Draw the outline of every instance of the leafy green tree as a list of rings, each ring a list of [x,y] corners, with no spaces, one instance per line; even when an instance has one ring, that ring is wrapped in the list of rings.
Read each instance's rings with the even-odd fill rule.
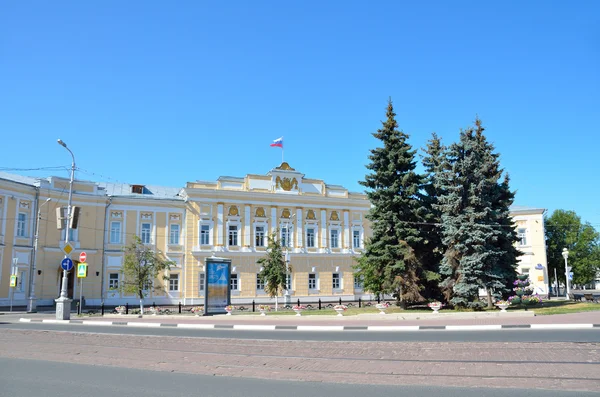
[[[258,276],[265,284],[265,291],[271,298],[275,297],[277,305],[277,298],[286,287],[288,273],[291,274],[292,270],[291,265],[286,264],[284,250],[280,240],[277,238],[278,234],[278,231],[275,232],[268,236],[268,245],[265,256],[257,260],[257,262],[263,269]]]
[[[563,248],[567,248],[569,252],[568,263],[573,272],[573,284],[587,284],[594,280],[600,269],[600,234],[588,223],[582,223],[580,217],[573,211],[559,209],[553,212],[551,216],[545,219],[548,265],[549,275],[553,277],[555,268],[559,281],[564,283],[565,277],[564,259],[562,255]]]
[[[123,293],[134,294],[140,299],[140,313],[143,314],[144,300],[150,290],[164,290],[161,285],[155,286],[153,282],[161,273],[163,281],[170,278],[165,274],[174,264],[174,262],[167,260],[160,251],[156,251],[144,244],[138,236],[134,236],[131,244],[125,248],[125,257],[123,266],[121,270],[122,278],[119,287]]]
[[[367,188],[366,193],[372,205],[367,218],[372,221],[373,235],[365,244],[365,250],[358,260],[356,268],[358,277],[363,277],[365,289],[377,294],[390,293],[395,295],[399,304],[423,300],[421,293],[423,286],[421,281],[425,276],[421,265],[424,242],[423,233],[418,227],[423,221],[424,209],[422,205],[422,194],[423,176],[415,172],[415,153],[408,141],[409,136],[398,128],[392,103],[390,98],[387,108],[387,120],[382,123],[382,127],[372,134],[384,145],[371,150],[367,167],[371,172],[359,183]]]

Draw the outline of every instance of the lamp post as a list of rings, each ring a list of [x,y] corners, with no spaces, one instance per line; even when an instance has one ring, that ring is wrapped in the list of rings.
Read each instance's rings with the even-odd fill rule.
[[[35,294],[36,265],[40,224],[41,220],[41,210],[44,205],[51,201],[51,198],[47,198],[45,202],[40,205],[38,209],[36,227],[34,241],[34,248],[32,262],[31,273],[31,277],[30,294],[28,302],[28,312],[31,313],[36,312],[37,306]]]
[[[55,300],[56,304],[56,320],[70,320],[70,307],[71,299],[69,299],[67,295],[68,275],[67,271],[63,269],[63,273],[61,290],[59,298]],[[71,212],[72,208],[72,196],[75,166],[75,159],[73,153],[61,139],[57,139],[58,144],[68,150],[71,155],[72,159],[71,172],[69,188],[66,229],[65,238],[65,245],[69,243],[70,221],[72,214]],[[69,256],[65,254],[65,259]]]
[[[290,264],[289,255],[289,247],[292,242],[292,238],[294,231],[293,223],[296,216],[296,214],[292,214],[289,224],[287,225],[288,235],[286,241],[285,261],[286,271],[285,280],[284,303],[286,305],[290,305],[291,301],[291,298],[289,290],[290,286],[288,282],[289,278],[289,262]]]
[[[567,248],[563,248],[562,255],[565,261],[565,272],[566,292],[566,296],[568,300],[570,290],[569,289],[569,275],[568,260],[569,252]]]

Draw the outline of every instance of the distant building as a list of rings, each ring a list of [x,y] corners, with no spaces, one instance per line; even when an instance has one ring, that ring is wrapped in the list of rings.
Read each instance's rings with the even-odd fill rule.
[[[120,294],[119,287],[124,249],[136,234],[146,244],[161,251],[177,265],[170,270],[170,280],[158,279],[148,290],[148,301],[160,304],[202,304],[204,295],[204,259],[214,254],[232,259],[231,295],[233,304],[270,301],[258,276],[260,268],[256,260],[265,255],[268,234],[276,232],[286,248],[291,270],[288,280],[288,299],[293,302],[350,300],[370,297],[353,274],[354,259],[363,251],[365,239],[371,235],[367,214],[370,204],[365,194],[350,192],[342,186],[326,184],[323,180],[309,178],[284,163],[263,175],[247,175],[243,177],[221,177],[215,182],[192,181],[182,188],[106,183],[76,180],[73,186],[73,205],[81,207],[78,229],[71,231],[69,239],[74,249],[70,257],[76,261],[82,251],[87,252],[88,276],[84,281],[82,294],[90,305],[136,303],[136,296]],[[15,306],[26,306],[34,276],[37,305],[50,306],[59,295],[65,231],[57,229],[56,208],[67,204],[70,180],[58,177],[32,178],[0,172],[0,306],[8,306],[11,298],[9,284],[12,262],[16,258],[18,281],[12,298]],[[548,292],[548,281],[544,237],[543,209],[514,206],[512,211],[520,237],[519,248],[526,254],[520,259],[519,272],[530,273],[532,282],[542,295]],[[71,271],[67,287],[69,297],[78,299],[80,286]],[[35,230],[39,225],[39,234],[35,274],[32,274]],[[38,208],[41,216],[38,224]]]

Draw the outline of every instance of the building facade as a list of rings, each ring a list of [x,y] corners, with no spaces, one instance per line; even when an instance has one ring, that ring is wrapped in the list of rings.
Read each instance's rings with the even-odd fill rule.
[[[257,260],[265,255],[269,236],[276,233],[285,249],[290,268],[286,298],[292,301],[344,301],[370,297],[354,277],[353,268],[371,232],[366,216],[371,206],[366,195],[350,192],[342,186],[326,184],[323,180],[308,178],[285,162],[263,175],[247,175],[243,177],[221,177],[215,182],[191,181],[182,188],[74,181],[72,204],[81,208],[77,230],[71,230],[69,239],[74,249],[70,256],[76,264],[81,251],[87,254],[88,276],[81,281],[74,278],[74,271],[69,272],[68,296],[77,300],[81,293],[88,305],[136,303],[137,297],[123,294],[119,288],[125,248],[137,234],[146,245],[161,252],[174,263],[167,280],[158,277],[148,291],[148,301],[158,304],[201,304],[204,298],[204,259],[213,255],[232,259],[231,295],[233,303],[271,302],[258,275],[261,270]],[[0,173],[0,306],[24,306],[33,297],[39,306],[51,306],[59,295],[62,273],[61,264],[66,231],[57,229],[56,208],[68,205],[69,179],[55,177],[40,179]],[[519,271],[530,274],[537,291],[546,294],[548,285],[542,209],[514,207],[513,215],[520,238],[519,247],[524,253],[520,260]],[[9,282],[13,266],[18,276],[18,286],[10,289]]]

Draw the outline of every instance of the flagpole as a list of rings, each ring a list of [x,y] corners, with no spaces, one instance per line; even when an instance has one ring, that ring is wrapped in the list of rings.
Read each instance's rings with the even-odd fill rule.
[[[284,150],[282,146],[282,164],[284,161]]]

